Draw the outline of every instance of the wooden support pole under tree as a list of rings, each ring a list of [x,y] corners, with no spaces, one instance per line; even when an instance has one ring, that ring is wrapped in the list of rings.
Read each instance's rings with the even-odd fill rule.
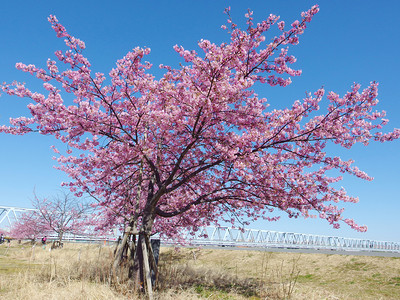
[[[154,287],[157,282],[158,278],[158,265],[157,267],[158,259],[158,253],[157,256],[157,261],[154,254],[154,249],[149,237],[150,236],[146,236],[145,238],[146,244],[148,250],[150,266],[151,270],[150,275],[151,273],[152,283]],[[157,250],[158,252],[159,250],[159,246]]]
[[[152,286],[150,270],[149,265],[149,260],[146,243],[146,235],[145,233],[143,237],[142,235],[141,241],[143,257],[143,263],[146,282],[146,287],[149,300],[153,300]]]
[[[124,253],[124,251],[131,233],[130,234],[130,228],[128,228],[129,230],[127,230],[124,232],[122,240],[120,244],[117,244],[117,250],[114,258],[113,269],[112,267],[113,273],[113,275],[117,277],[118,278],[119,269],[121,265],[122,260]]]

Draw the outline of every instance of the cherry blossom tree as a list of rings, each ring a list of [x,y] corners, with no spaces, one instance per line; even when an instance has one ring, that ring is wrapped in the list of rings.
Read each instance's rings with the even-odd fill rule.
[[[17,221],[13,223],[10,232],[11,237],[18,240],[27,239],[31,239],[34,244],[35,240],[46,233],[48,229],[43,223],[39,216],[37,212],[31,211],[32,212],[27,212],[21,215]]]
[[[91,211],[89,204],[82,204],[80,200],[69,193],[64,192],[51,198],[39,198],[34,192],[34,199],[32,200],[32,204],[35,210],[23,214],[13,225],[11,231],[12,238],[23,239],[30,239],[35,240],[41,236],[53,234],[57,234],[59,243],[61,243],[65,233],[78,234],[82,234],[85,230],[87,223],[87,216]]]
[[[133,242],[131,252],[138,251],[144,253],[141,262],[149,275],[149,268],[156,269],[149,244],[149,236],[156,232],[177,239],[181,229],[196,230],[201,226],[226,221],[234,223],[237,219],[254,220],[258,218],[276,221],[275,210],[286,212],[289,217],[320,216],[337,229],[344,222],[356,230],[365,231],[367,227],[357,225],[353,220],[343,217],[343,209],[338,206],[338,202],[358,202],[357,198],[347,195],[346,190],[335,188],[335,184],[343,178],[336,173],[350,174],[366,180],[373,179],[355,166],[352,160],[344,161],[333,153],[328,154],[326,146],[332,143],[349,149],[357,142],[366,145],[372,141],[384,142],[399,138],[400,130],[384,133],[381,128],[387,124],[384,111],[375,111],[378,84],[373,82],[363,90],[357,83],[343,96],[320,89],[285,109],[270,109],[266,100],[255,93],[256,83],[284,87],[292,83],[290,78],[301,75],[301,71],[290,67],[297,59],[288,53],[289,45],[296,45],[311,19],[318,11],[318,5],[301,14],[301,19],[288,25],[273,14],[255,25],[251,11],[246,14],[247,28],[242,30],[232,20],[227,9],[228,23],[222,27],[229,34],[229,41],[218,45],[203,39],[198,44],[201,53],[178,46],[173,47],[183,60],[179,68],[160,64],[165,74],[157,79],[150,72],[152,65],[144,60],[150,49],[136,48],[119,60],[107,79],[103,73],[93,73],[89,60],[83,56],[84,42],[70,35],[53,15],[48,18],[58,37],[63,38],[69,50],[54,52],[60,64],[50,58],[45,69],[21,63],[16,64],[17,68],[42,80],[47,95],[29,90],[23,83],[2,84],[2,90],[7,94],[30,99],[29,108],[32,117],[11,118],[10,125],[0,127],[0,131],[11,134],[24,134],[34,132],[51,135],[69,147],[64,155],[57,148],[59,167],[71,177],[71,183],[64,183],[78,196],[87,193],[97,200],[103,222],[100,227],[115,224],[124,224],[125,232],[116,256],[114,267],[118,266],[131,236],[140,240],[138,250]],[[267,41],[267,33],[275,24],[280,34]],[[73,94],[73,103],[63,99],[63,94]],[[151,284],[148,280],[147,287],[151,292]]]
[[[69,193],[63,192],[62,194],[58,194],[51,198],[39,198],[35,193],[32,203],[33,207],[37,210],[35,213],[36,226],[45,232],[57,233],[58,241],[61,244],[64,234],[68,233],[75,234],[82,234],[85,230],[86,219],[91,209],[88,204],[83,204],[80,198],[75,197]]]

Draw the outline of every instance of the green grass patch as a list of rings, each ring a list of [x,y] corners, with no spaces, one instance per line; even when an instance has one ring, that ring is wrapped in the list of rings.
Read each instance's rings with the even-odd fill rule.
[[[394,284],[396,286],[400,286],[400,277],[393,277],[389,280],[390,284]]]
[[[201,297],[201,299],[224,300],[235,300],[238,298],[234,295],[232,295],[228,292],[224,290],[219,289],[215,287],[204,286],[202,285],[196,285],[194,289],[197,295]],[[253,300],[260,300],[261,298],[257,296],[253,295],[252,296],[246,297],[246,299]]]
[[[372,266],[365,262],[361,262],[353,261],[354,262],[347,263],[342,266],[338,267],[343,271],[367,271],[373,268],[372,267]]]
[[[305,282],[314,281],[316,276],[313,274],[307,274],[305,275],[298,275],[298,282]]]
[[[209,299],[216,299],[231,300],[235,299],[233,297],[229,296],[227,292],[218,290],[216,288],[212,288],[201,286],[203,285],[199,285],[195,287],[195,289],[196,293],[200,296]]]
[[[9,274],[18,272],[26,268],[29,263],[24,261],[13,259],[8,258],[4,258],[0,257],[0,274]]]

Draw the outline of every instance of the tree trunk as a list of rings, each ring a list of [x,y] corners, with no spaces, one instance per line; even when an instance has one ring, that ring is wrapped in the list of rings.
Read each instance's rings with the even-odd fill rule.
[[[154,250],[151,242],[149,236],[147,236],[146,235],[145,240],[149,255],[150,270],[152,281],[153,288],[155,286],[158,280],[158,271],[157,262],[154,254]]]
[[[65,232],[61,231],[60,231],[58,235],[58,239],[59,245],[61,245],[63,236],[63,233]]]
[[[151,248],[148,248],[146,244],[147,244],[148,237],[147,233],[142,236],[141,243],[142,250],[143,256],[143,267],[146,285],[146,290],[149,300],[153,300],[153,290],[151,278],[151,270],[149,264],[149,253],[152,252]]]
[[[148,206],[142,219],[142,224],[141,229],[139,234],[139,238],[137,250],[137,255],[139,266],[139,272],[141,275],[140,283],[144,286],[141,288],[145,290],[149,299],[153,299],[153,285],[151,279],[151,273],[157,274],[157,271],[155,262],[154,257],[150,243],[150,237],[155,216],[150,206]]]
[[[131,222],[124,232],[121,243],[117,247],[113,264],[112,271],[115,279],[117,280],[121,279],[123,263],[128,258],[130,265],[128,269],[128,280],[132,281],[134,286],[138,288],[142,292],[146,292],[148,299],[153,299],[153,289],[152,274],[154,274],[154,278],[157,278],[157,268],[150,241],[150,236],[154,220],[154,215],[147,210],[148,213],[143,216],[142,219],[141,229],[139,233],[136,230],[135,222]],[[129,240],[132,235],[132,244],[129,246]],[[138,241],[136,245],[136,236],[138,234]],[[130,255],[128,255],[128,250],[130,250]]]
[[[135,258],[133,269],[131,274],[131,278],[135,281],[136,285],[140,290],[142,292],[146,292],[150,300],[153,296],[153,288],[156,282],[152,280],[152,274],[156,274],[154,275],[157,276],[157,269],[152,249],[150,242],[149,235],[145,233],[140,232],[138,241],[134,258]]]

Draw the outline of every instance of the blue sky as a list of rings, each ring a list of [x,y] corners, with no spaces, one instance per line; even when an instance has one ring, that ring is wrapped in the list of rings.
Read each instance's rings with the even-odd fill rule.
[[[243,26],[244,16],[248,8],[254,11],[255,20],[260,21],[271,13],[278,15],[289,24],[314,4],[319,4],[321,10],[311,23],[297,46],[290,48],[290,52],[298,58],[295,67],[303,70],[303,75],[293,79],[292,86],[285,88],[264,86],[257,90],[259,95],[268,99],[272,108],[282,108],[303,97],[306,91],[314,91],[322,86],[343,95],[355,81],[365,87],[373,80],[380,82],[379,95],[380,103],[378,108],[385,110],[390,121],[387,128],[400,128],[400,98],[399,79],[400,61],[397,56],[400,48],[400,24],[398,14],[400,2],[396,1],[317,1],[299,0],[273,1],[218,1],[214,0],[192,1],[98,1],[3,1],[0,10],[0,82],[25,81],[31,89],[40,88],[40,82],[14,68],[16,62],[31,63],[44,68],[47,58],[54,58],[53,52],[63,47],[63,42],[56,37],[47,20],[48,15],[55,14],[71,34],[85,41],[87,48],[84,52],[91,62],[94,70],[107,73],[124,54],[136,46],[147,46],[153,50],[148,59],[157,67],[160,63],[176,66],[180,60],[171,47],[177,44],[189,49],[197,49],[197,42],[203,38],[219,43],[227,40],[228,36],[220,27],[227,20],[222,10],[229,5],[235,21]],[[349,151],[332,148],[338,156],[355,159],[356,165],[375,178],[371,183],[346,176],[341,183],[351,195],[359,196],[360,202],[356,204],[346,205],[346,217],[353,217],[358,223],[368,225],[369,229],[367,233],[360,234],[344,226],[339,230],[334,230],[323,220],[290,220],[285,217],[276,223],[258,222],[249,227],[264,229],[354,237],[381,240],[400,241],[399,225],[400,197],[399,190],[400,160],[399,156],[400,140],[391,143],[373,144],[367,147],[358,146]],[[53,138],[38,135],[12,136],[0,134],[0,205],[29,207],[34,187],[39,195],[46,196],[56,193],[67,176],[53,168],[52,152],[50,146],[55,143]],[[10,116],[25,115],[27,101],[3,95],[0,99],[0,124],[6,124]],[[154,67],[154,74],[159,75],[159,70]]]

